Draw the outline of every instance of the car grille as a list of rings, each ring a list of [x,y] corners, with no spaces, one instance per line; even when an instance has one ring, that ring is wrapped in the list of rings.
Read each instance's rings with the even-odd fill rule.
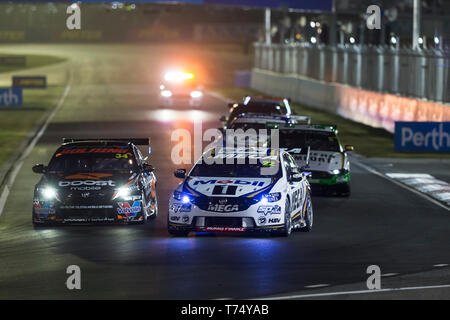
[[[251,198],[243,197],[207,197],[195,197],[192,202],[201,209],[208,211],[208,206],[217,204],[221,205],[223,204],[230,205],[239,205],[239,211],[247,210],[250,206],[258,202],[259,199],[255,198],[256,197]],[[226,203],[223,202],[226,201]]]
[[[332,177],[332,174],[328,173],[329,172],[319,171],[311,171],[311,178],[314,179],[328,179]]]
[[[242,218],[236,217],[205,217],[205,227],[227,227],[238,228],[242,227]]]

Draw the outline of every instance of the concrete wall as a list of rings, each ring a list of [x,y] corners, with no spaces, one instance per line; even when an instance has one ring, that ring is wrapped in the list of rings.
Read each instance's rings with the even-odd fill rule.
[[[289,97],[295,102],[311,107],[338,114],[346,118],[375,127],[383,128],[391,132],[394,132],[395,121],[450,121],[450,105],[430,102],[388,94],[373,92],[335,83],[324,82],[301,76],[283,74],[254,68],[252,72],[251,87],[268,95]]]

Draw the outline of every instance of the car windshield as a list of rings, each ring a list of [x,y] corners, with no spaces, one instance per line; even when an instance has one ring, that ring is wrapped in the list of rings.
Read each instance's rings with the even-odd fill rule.
[[[311,150],[340,152],[341,151],[339,143],[337,137],[333,132],[321,131],[281,130],[279,134],[280,147],[283,148],[293,149],[294,148],[301,148],[305,151],[309,145]]]
[[[50,172],[61,172],[65,173],[84,172],[127,172],[136,171],[136,162],[132,153],[128,152],[126,153],[100,153],[78,154],[65,154],[57,153],[50,162],[48,170]]]
[[[277,155],[257,156],[253,153],[247,154],[229,152],[227,153],[221,153],[215,156],[215,163],[209,164],[205,162],[199,163],[196,164],[190,173],[190,176],[205,177],[268,177],[279,176],[281,172],[279,164],[279,159]],[[220,157],[223,163],[217,163]],[[228,164],[225,162],[232,160],[233,163]],[[245,161],[245,163],[238,163],[238,161]]]
[[[234,122],[230,127],[230,129],[235,129],[233,130],[240,129],[246,130],[249,129],[253,129],[257,130],[262,129],[266,129],[266,125],[263,123],[252,123],[238,122]]]
[[[229,119],[235,119],[239,114],[248,113],[267,114],[278,115],[286,115],[287,113],[286,109],[282,103],[279,104],[271,102],[272,103],[254,102],[250,102],[246,105],[240,105],[232,110],[231,115],[230,113]]]

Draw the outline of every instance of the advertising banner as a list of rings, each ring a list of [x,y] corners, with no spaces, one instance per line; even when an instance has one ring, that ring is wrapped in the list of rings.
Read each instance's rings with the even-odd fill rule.
[[[428,152],[450,152],[450,122],[395,122],[395,151],[405,151]]]

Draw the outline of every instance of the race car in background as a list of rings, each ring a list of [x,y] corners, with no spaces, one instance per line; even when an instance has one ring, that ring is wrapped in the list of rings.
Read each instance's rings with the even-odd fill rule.
[[[200,107],[204,93],[204,89],[202,85],[198,84],[194,74],[190,72],[170,71],[164,75],[164,80],[160,87],[160,93],[159,100],[161,106],[168,107],[186,106],[195,107]]]
[[[268,128],[279,128],[279,146],[291,154],[299,166],[304,166],[309,148],[309,164],[307,170],[311,172],[310,182],[313,192],[321,192],[329,195],[334,194],[342,196],[350,196],[351,191],[350,186],[350,164],[348,154],[349,151],[353,151],[353,146],[348,145],[342,146],[338,137],[338,131],[336,126],[324,125],[299,125],[291,124],[285,125],[273,124],[269,124]]]
[[[261,148],[221,149],[217,148],[207,151],[203,157],[207,157],[211,160],[219,160],[212,163],[199,160],[187,175],[185,169],[179,169],[174,172],[175,176],[183,180],[171,195],[169,203],[168,226],[169,233],[173,235],[187,235],[190,231],[219,232],[267,232],[288,237],[293,229],[311,230],[313,223],[313,212],[309,185],[307,177],[295,163],[294,159],[286,152],[273,149]],[[234,164],[227,163],[224,158],[234,160]]]
[[[278,116],[291,117],[292,113],[289,103],[288,99],[284,98],[262,97],[254,97],[248,96],[244,98],[243,103],[232,103],[228,105],[229,109],[229,113],[228,116],[222,116],[219,120],[223,122],[223,128],[228,128],[231,124],[239,115],[251,113],[252,114],[257,114]]]
[[[42,164],[33,166],[33,171],[43,175],[35,187],[32,214],[32,220],[35,225],[62,223],[60,224],[81,223],[111,222],[126,223],[145,223],[147,219],[156,217],[158,210],[156,190],[156,180],[153,167],[147,163],[141,152],[136,145],[149,145],[149,139],[64,139],[63,144],[56,150],[47,167]]]

